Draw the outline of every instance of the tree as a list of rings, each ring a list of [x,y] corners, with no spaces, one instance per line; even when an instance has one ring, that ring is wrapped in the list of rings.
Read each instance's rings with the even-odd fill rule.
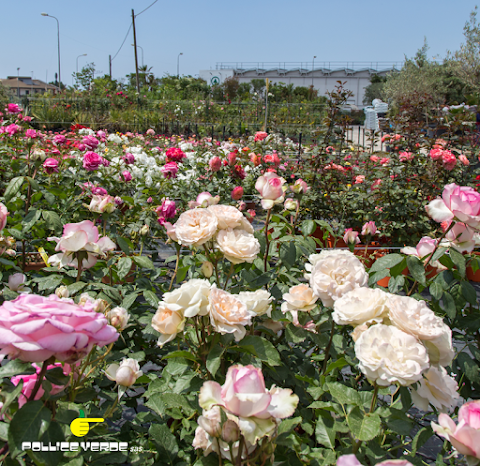
[[[75,83],[76,83],[74,87],[77,89],[81,87],[84,89],[90,89],[91,84],[95,77],[95,63],[91,62],[82,68],[81,72],[77,73],[76,72],[72,74],[75,79]]]
[[[370,77],[370,84],[365,88],[365,92],[363,102],[366,105],[371,105],[374,99],[378,99],[385,100],[385,96],[384,87],[387,80],[387,76],[380,76],[375,74]]]

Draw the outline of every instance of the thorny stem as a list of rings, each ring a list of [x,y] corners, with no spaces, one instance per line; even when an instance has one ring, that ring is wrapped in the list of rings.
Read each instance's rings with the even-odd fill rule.
[[[37,378],[36,382],[29,398],[28,397],[28,401],[33,401],[43,381],[48,365],[54,362],[55,358],[53,356],[47,360],[44,361],[40,372]]]
[[[375,409],[378,396],[379,386],[378,386],[375,381],[374,386],[374,391],[371,403],[369,412],[372,413]]]
[[[242,434],[240,437],[239,448],[235,466],[241,466],[242,454],[242,453],[244,446],[244,438]]]
[[[266,273],[267,269],[268,258],[269,248],[270,244],[268,236],[268,227],[271,215],[271,207],[267,212],[267,217],[265,223],[265,234],[266,244],[264,260],[264,270]]]
[[[233,273],[234,269],[234,263],[231,263],[231,266],[229,271],[224,285],[223,290],[226,290],[228,283]]]
[[[172,277],[168,291],[171,291],[173,284],[174,281],[178,271],[178,267],[180,258],[180,247],[177,246],[177,256],[175,268],[174,273]]]

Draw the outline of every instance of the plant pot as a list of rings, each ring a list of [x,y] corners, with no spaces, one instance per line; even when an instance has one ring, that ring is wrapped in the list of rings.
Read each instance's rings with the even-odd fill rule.
[[[319,239],[324,248],[328,247],[329,248],[343,248],[347,247],[347,245],[342,238],[337,238],[335,242],[335,236],[329,233],[325,240],[324,237],[325,230],[319,226],[317,226],[316,230],[312,233],[312,237]],[[321,247],[317,247],[317,250],[321,248]]]
[[[472,256],[473,255],[477,256],[477,258],[473,258],[469,261],[467,266],[466,269],[466,275],[468,279],[469,280],[475,282],[480,282],[480,269],[479,269],[474,272],[474,271],[473,267],[469,264],[473,261],[471,260],[479,259],[480,261],[480,252],[472,252]]]
[[[41,253],[32,252],[34,253],[26,253],[25,258],[25,267],[24,272],[37,271],[47,267],[40,254]],[[23,266],[23,256],[19,255],[17,264],[21,267]]]

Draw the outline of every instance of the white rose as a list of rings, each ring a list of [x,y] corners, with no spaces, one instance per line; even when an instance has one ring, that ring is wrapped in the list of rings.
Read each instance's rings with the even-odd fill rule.
[[[109,365],[105,373],[108,379],[115,381],[119,385],[126,387],[129,387],[133,385],[139,377],[143,375],[143,373],[140,369],[139,363],[134,359],[123,359],[120,364],[113,364]]]
[[[273,298],[269,292],[263,289],[259,289],[254,292],[241,292],[237,295],[240,300],[247,306],[247,310],[252,312],[259,316],[266,314],[271,317],[271,304]]]
[[[457,381],[449,376],[444,368],[432,366],[424,375],[424,377],[419,383],[417,390],[411,389],[412,400],[417,408],[423,411],[428,411],[428,407],[429,403],[443,413],[448,410],[452,410],[456,405],[459,398]]]
[[[442,366],[449,366],[451,363],[455,354],[452,342],[452,332],[449,326],[443,323],[443,333],[439,336],[431,340],[422,340],[427,349],[431,364],[438,364]]]
[[[243,218],[244,218],[243,214],[235,207],[227,205],[212,205],[206,209],[211,212],[216,216],[218,223],[218,230],[224,230],[230,228],[234,229],[240,226]]]
[[[219,437],[221,433],[222,429],[221,408],[217,405],[208,410],[203,410],[202,415],[198,419],[198,425],[206,431],[209,436],[215,437]]]
[[[300,284],[290,288],[288,293],[284,294],[283,299],[284,301],[281,306],[281,309],[284,314],[289,311],[302,311],[307,312],[311,310],[316,306],[316,302],[318,297],[314,295],[313,290],[306,284]]]
[[[114,327],[119,330],[123,330],[126,328],[130,316],[125,308],[121,307],[115,307],[106,314],[107,319],[110,324]]]
[[[224,254],[225,258],[234,264],[237,264],[245,262],[252,263],[255,259],[260,251],[260,244],[256,238],[251,234],[243,230],[239,229],[232,230],[230,227],[229,229],[219,231],[216,240],[220,251]]]
[[[181,214],[178,220],[175,224],[175,232],[179,243],[186,246],[193,246],[197,247],[212,239],[216,232],[218,224],[216,216],[213,213],[206,209],[192,209]]]
[[[406,296],[389,295],[388,302],[390,320],[396,326],[407,333],[411,334],[422,340],[432,340],[441,336],[445,331],[445,325],[440,317],[436,316],[434,312],[430,309],[424,301],[419,301],[413,298]]]
[[[335,322],[340,325],[348,325],[357,326],[366,323],[381,323],[385,317],[388,317],[388,312],[387,301],[389,295],[380,289],[374,289],[363,287],[359,287],[345,294],[334,303],[334,311],[332,315]]]
[[[328,307],[332,307],[335,301],[348,292],[358,287],[368,286],[368,276],[362,263],[358,260],[356,256],[348,251],[338,250],[340,251],[323,251],[319,256],[314,258],[314,263],[310,277],[310,285],[314,292],[314,294],[320,298],[324,306]]]
[[[192,317],[199,315],[203,316],[208,314],[208,298],[211,286],[207,280],[201,279],[192,279],[181,285],[181,287],[171,292],[168,292],[163,295],[162,299],[168,306],[172,310],[181,311],[185,318]]]
[[[429,359],[425,347],[413,336],[402,331],[394,326],[389,326],[381,324],[375,324],[361,334],[355,344],[355,353],[360,362],[359,367],[369,380],[375,381],[379,386],[388,386],[396,383],[405,386],[422,379],[422,372],[429,367]]]
[[[152,319],[152,327],[160,333],[161,333],[157,343],[161,347],[166,343],[174,339],[179,332],[183,331],[185,323],[185,318],[181,310],[180,306],[165,303],[164,301],[160,302],[156,313]]]
[[[235,337],[235,341],[240,341],[246,335],[245,325],[250,325],[254,313],[248,310],[246,305],[234,295],[222,290],[217,289],[213,284],[209,298],[209,312],[212,325],[216,331],[222,334],[233,333]]]

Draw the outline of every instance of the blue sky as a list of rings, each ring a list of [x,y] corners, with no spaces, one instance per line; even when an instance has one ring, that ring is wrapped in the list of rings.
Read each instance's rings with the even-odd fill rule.
[[[463,27],[477,2],[469,0],[406,0],[393,2],[382,0],[247,0],[238,1],[160,0],[147,11],[136,18],[138,44],[143,47],[145,64],[153,67],[154,75],[176,74],[178,53],[184,52],[180,59],[180,74],[197,75],[200,69],[215,69],[216,62],[237,61],[274,62],[311,62],[313,55],[317,56],[316,61],[402,61],[405,55],[412,57],[426,38],[430,47],[429,55],[443,58],[448,50],[457,50],[463,40]],[[15,74],[20,66],[20,74],[44,80],[52,81],[57,67],[57,28],[55,19],[40,16],[41,11],[56,16],[60,23],[61,63],[62,81],[71,85],[77,56],[87,52],[87,57],[79,57],[79,68],[93,61],[101,74],[108,73],[108,55],[117,53],[131,22],[131,8],[138,14],[154,0],[23,0],[19,2],[2,2],[1,7],[3,41],[0,54],[0,78]],[[121,78],[134,70],[133,37],[131,31],[125,43],[113,62],[113,77]],[[142,59],[139,49],[139,65]]]

